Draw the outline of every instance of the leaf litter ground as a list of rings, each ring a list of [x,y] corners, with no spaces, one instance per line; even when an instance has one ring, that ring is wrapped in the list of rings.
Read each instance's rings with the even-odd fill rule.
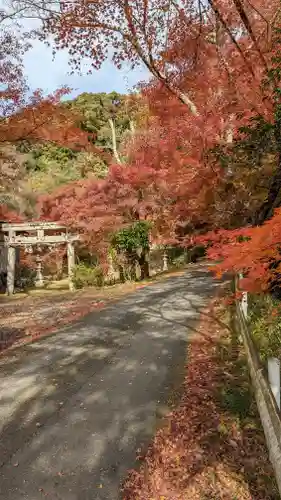
[[[128,294],[132,293],[137,289],[154,283],[170,276],[174,276],[182,273],[183,271],[176,271],[168,273],[164,273],[144,282],[129,282],[106,287],[102,289],[89,288],[72,292],[55,290],[37,291],[30,295],[26,294],[16,294],[10,298],[3,295],[0,298],[0,353],[4,353],[7,349],[11,349],[18,346],[18,345],[36,341],[44,336],[55,333],[60,328],[77,320],[94,310],[104,307],[113,301],[117,300]]]
[[[202,315],[200,325],[190,341],[188,349],[188,360],[182,394],[180,401],[168,417],[165,424],[157,433],[146,455],[141,461],[139,469],[130,472],[123,486],[123,500],[275,500],[280,499],[269,459],[264,436],[251,387],[243,348],[236,342],[229,328],[225,312],[213,303]]]

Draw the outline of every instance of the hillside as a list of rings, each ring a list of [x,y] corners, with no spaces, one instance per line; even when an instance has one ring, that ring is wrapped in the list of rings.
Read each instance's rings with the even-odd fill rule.
[[[83,93],[74,99],[65,101],[63,105],[81,116],[80,124],[81,130],[88,133],[90,141],[96,149],[96,152],[60,146],[51,141],[21,141],[15,145],[4,145],[5,153],[11,159],[2,165],[2,178],[6,174],[7,181],[3,187],[0,200],[11,208],[27,216],[33,216],[37,199],[41,194],[53,192],[57,187],[73,181],[89,177],[103,178],[107,175],[108,167],[111,162],[121,163],[125,159],[122,153],[122,146],[135,128],[137,117],[137,108],[134,96],[123,95],[116,92],[108,93]]]

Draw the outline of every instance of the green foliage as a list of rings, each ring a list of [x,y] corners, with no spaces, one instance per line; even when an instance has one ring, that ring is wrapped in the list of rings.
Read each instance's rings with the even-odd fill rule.
[[[167,249],[168,257],[174,267],[180,268],[187,264],[191,262],[196,262],[200,258],[204,257],[206,254],[206,250],[204,246],[198,245],[191,248],[172,247]]]
[[[80,173],[80,177],[85,177],[91,175],[95,176],[97,178],[105,178],[108,172],[108,167],[105,161],[99,156],[97,154],[91,153],[82,152],[77,155],[75,162],[75,166]]]
[[[229,338],[223,338],[217,345],[218,364],[225,367],[225,371],[224,376],[218,388],[218,400],[222,409],[235,417],[236,421],[240,422],[240,425],[255,425],[255,407],[247,364],[243,350],[239,344],[233,344]],[[219,428],[220,432],[224,429]]]
[[[81,288],[92,286],[98,287],[102,287],[104,284],[104,274],[103,269],[99,266],[92,267],[85,263],[81,263],[76,265],[74,269],[73,282],[76,288],[80,289]]]
[[[188,263],[192,262],[193,263],[197,262],[198,259],[203,258],[206,254],[206,249],[204,246],[200,245],[197,245],[193,247],[186,250],[186,262]]]
[[[91,267],[95,267],[99,264],[99,260],[97,255],[92,252],[92,250],[88,249],[90,248],[81,243],[76,246],[76,250],[75,253],[77,261],[79,264],[83,263],[87,266],[93,268]]]
[[[229,212],[229,218],[225,216],[224,227],[227,229],[241,227],[246,225],[255,220],[256,213],[267,197],[270,186],[272,176],[276,170],[277,147],[275,133],[275,126],[260,116],[258,116],[250,119],[247,125],[240,128],[238,133],[231,144],[220,144],[210,151],[208,155],[208,160],[220,165],[224,171],[224,176],[222,185],[217,194],[225,206],[225,212],[228,213],[229,202],[233,208]],[[239,191],[239,197],[236,196]]]
[[[74,163],[68,163],[63,166],[53,163],[44,166],[44,170],[39,170],[34,172],[27,177],[23,183],[23,188],[27,195],[31,192],[35,194],[45,193],[52,192],[56,188],[61,185],[67,184],[72,181],[80,179],[80,171]]]
[[[268,295],[264,296],[262,295],[257,297],[252,297],[250,303],[250,313],[249,322],[252,334],[262,360],[266,361],[268,357],[274,357],[281,358],[281,311],[280,302]]]
[[[81,112],[83,117],[81,125],[83,129],[94,135],[93,144],[112,154],[112,133],[109,124],[109,119],[114,120],[116,135],[117,146],[119,146],[125,134],[130,128],[130,122],[133,118],[134,112],[129,108],[127,97],[114,91],[110,93],[83,93],[72,101],[68,101],[68,105],[73,107]]]
[[[29,152],[31,157],[26,161],[25,166],[27,172],[40,172],[48,170],[50,165],[55,164],[64,165],[76,157],[76,153],[69,149],[68,148],[58,147],[50,143],[39,146],[32,147]]]
[[[116,92],[108,93],[84,93],[70,101],[65,101],[64,105],[81,113],[80,127],[93,136],[92,143],[101,150],[101,154],[83,151],[78,152],[65,147],[60,147],[51,142],[36,143],[27,139],[19,142],[16,149],[16,156],[21,170],[21,174],[13,185],[10,193],[5,192],[5,200],[13,197],[13,206],[19,207],[20,212],[28,216],[34,216],[38,195],[52,192],[58,187],[77,180],[93,176],[99,179],[106,178],[113,153],[113,138],[110,123],[114,126],[117,151],[127,136],[131,134],[132,126],[137,119],[140,107],[139,102],[134,97],[120,94]],[[16,201],[14,192],[18,193]]]
[[[179,268],[179,269],[183,267],[187,262],[187,258],[185,254],[183,253],[172,259],[172,261],[171,262],[173,267]]]
[[[129,253],[134,252],[140,247],[144,250],[149,250],[149,231],[151,227],[151,223],[147,221],[138,221],[129,227],[121,230],[114,234],[112,238],[111,243],[113,247],[120,251],[125,251]]]
[[[94,154],[85,152],[75,153],[66,148],[59,148],[52,145],[45,145],[41,147],[37,147],[31,151],[31,156],[26,163],[26,168],[27,174],[21,184],[21,188],[26,200],[35,199],[38,194],[51,192],[58,187],[76,180],[92,175],[98,178],[104,178],[107,174],[108,168],[104,161],[98,156]]]
[[[240,127],[238,135],[231,145],[223,146],[219,145],[210,152],[225,170],[231,168],[232,172],[235,172],[239,173],[245,166],[256,175],[262,161],[266,155],[274,154],[276,152],[276,148],[274,136],[274,126],[269,122],[265,121],[263,117],[259,116],[250,119],[247,126]]]
[[[16,274],[15,285],[24,290],[32,289],[35,285],[36,274],[36,270],[32,269],[28,266],[21,264],[20,268],[18,269]]]

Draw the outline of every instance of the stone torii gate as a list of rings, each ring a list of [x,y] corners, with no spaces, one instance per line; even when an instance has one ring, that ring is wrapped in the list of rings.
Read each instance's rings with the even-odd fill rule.
[[[67,247],[69,286],[70,290],[74,290],[73,277],[73,270],[75,263],[74,241],[79,239],[79,235],[74,235],[69,233],[67,228],[59,223],[49,222],[32,222],[14,223],[0,222],[0,244],[6,255],[7,287],[7,294],[11,296],[14,292],[16,256],[16,248],[23,247],[28,251],[34,251],[40,253],[40,249],[44,246],[51,248],[54,246],[65,243]],[[43,286],[43,278],[41,268],[41,260],[38,256],[37,265],[37,286]]]

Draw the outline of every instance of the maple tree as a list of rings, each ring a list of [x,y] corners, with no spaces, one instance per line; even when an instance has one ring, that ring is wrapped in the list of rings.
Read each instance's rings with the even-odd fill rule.
[[[0,111],[1,115],[0,128],[0,144],[15,143],[25,139],[38,139],[68,143],[72,145],[80,143],[80,147],[85,147],[87,143],[87,136],[76,126],[80,118],[77,113],[71,112],[61,104],[61,99],[69,93],[70,89],[66,87],[61,88],[51,95],[45,97],[39,89],[31,93],[24,73],[23,56],[31,47],[30,39],[32,34],[22,33],[16,29],[16,25],[8,26],[6,20],[13,15],[1,9],[0,14],[0,82],[1,86],[0,99]]]
[[[127,61],[133,67],[138,64],[144,64],[153,77],[189,108],[194,116],[201,115],[202,109],[194,98],[192,88],[183,88],[179,79],[182,72],[167,55],[172,45],[178,59],[178,51],[188,47],[189,55],[189,68],[197,64],[202,39],[215,44],[225,70],[231,69],[227,59],[232,51],[241,72],[245,72],[256,79],[261,71],[261,67],[265,68],[267,64],[266,56],[270,50],[272,28],[278,19],[279,0],[272,0],[265,5],[260,0],[252,2],[237,0],[208,0],[208,2],[186,0],[182,1],[175,0],[168,2],[161,0],[139,0],[138,2],[114,0],[107,2],[73,0],[68,2],[15,2],[15,4],[24,5],[41,19],[43,23],[42,37],[48,37],[50,33],[54,36],[57,49],[68,48],[74,68],[80,67],[81,59],[88,56],[94,68],[99,68],[108,56],[119,68]],[[183,43],[188,33],[189,45]]]
[[[244,278],[240,281],[240,286],[249,291],[259,292],[271,290],[280,286],[281,254],[280,238],[281,208],[275,210],[276,211],[273,217],[260,226],[252,227],[251,226],[233,230],[220,230],[208,233],[196,238],[200,242],[210,246],[208,253],[211,259],[220,262],[213,267],[219,276],[228,271],[233,271],[244,274]]]
[[[1,86],[0,95],[0,189],[0,204],[1,220],[17,221],[22,219],[22,214],[26,215],[27,199],[27,192],[22,191],[21,180],[25,177],[26,169],[25,163],[28,155],[22,154],[20,148],[23,143],[34,145],[54,144],[66,146],[77,152],[83,152],[100,157],[103,151],[94,145],[94,133],[83,130],[81,126],[82,116],[78,109],[71,109],[63,101],[70,91],[68,87],[62,87],[52,94],[46,96],[39,90],[31,91],[24,73],[23,57],[31,46],[32,34],[23,32],[15,21],[17,11],[6,12],[7,4],[0,8],[0,82]]]
[[[171,227],[176,228],[178,222],[186,221],[190,216],[191,211],[198,212],[198,196],[195,203],[192,199],[187,202],[187,196],[190,191],[202,193],[202,203],[208,187],[208,193],[215,190],[215,185],[221,180],[220,171],[216,166],[217,171],[214,176],[214,166],[204,165],[204,153],[214,145],[219,137],[225,133],[226,127],[222,120],[214,125],[214,117],[211,111],[215,105],[220,112],[219,116],[229,113],[229,108],[234,95],[230,91],[227,79],[227,72],[224,73],[224,80],[221,85],[228,99],[223,98],[216,92],[211,92],[214,80],[221,71],[220,60],[217,56],[217,45],[209,42],[205,36],[200,41],[200,56],[193,68],[189,68],[188,75],[184,73],[181,84],[187,86],[191,80],[195,82],[192,90],[195,100],[203,111],[200,116],[190,118],[189,114],[185,109],[181,110],[180,106],[173,98],[168,96],[165,87],[161,90],[156,82],[149,91],[150,110],[156,115],[158,102],[162,116],[158,117],[158,125],[152,119],[152,128],[148,136],[140,138],[139,145],[135,142],[130,160],[131,166],[130,170],[131,184],[139,182],[140,166],[143,170],[143,176],[146,176],[145,196],[138,197],[139,208],[145,216],[157,213],[158,220],[163,222],[163,216],[168,205],[172,203],[173,211],[169,205],[169,223],[167,228],[171,233]],[[169,58],[176,61],[181,58],[188,61],[193,52],[193,47],[188,54],[180,52],[177,39],[177,59],[174,58],[174,48],[170,47],[170,52],[166,51],[166,59],[169,65]],[[192,33],[187,35],[182,41],[183,47],[191,47],[202,24],[195,24]],[[213,28],[212,21],[205,29],[207,36]],[[151,177],[157,175],[152,184],[148,185]],[[164,153],[166,157],[170,155],[168,162],[162,160]],[[177,129],[181,129],[182,139],[178,137]],[[171,118],[171,108],[176,116]],[[231,51],[229,42],[226,50]],[[204,180],[204,189],[200,188]],[[189,168],[185,168],[187,160]],[[164,220],[167,221],[167,212]],[[196,175],[199,170],[200,174]]]
[[[19,147],[24,140],[30,144],[49,143],[66,146],[77,151],[83,151],[100,155],[102,154],[101,149],[94,146],[92,140],[92,136],[88,133],[82,130],[80,126],[80,115],[70,110],[61,103],[61,98],[69,92],[69,89],[65,88],[59,90],[52,95],[45,97],[39,92],[34,92],[30,98],[23,98],[24,104],[22,103],[7,116],[0,121],[0,165],[1,187],[1,201],[5,203],[10,201],[12,194],[21,204],[20,193],[16,192],[20,189],[19,181],[24,178],[25,172],[25,163],[28,156],[20,152]]]
[[[43,23],[43,36],[54,35],[57,48],[69,48],[73,64],[77,67],[84,56],[90,56],[93,66],[98,68],[109,54],[110,46],[114,47],[113,60],[118,66],[128,60],[133,66],[142,60],[155,79],[142,90],[142,98],[148,102],[149,114],[145,129],[139,131],[127,147],[127,163],[125,167],[110,166],[106,179],[100,181],[92,180],[72,184],[41,200],[41,212],[44,217],[61,218],[81,231],[88,243],[99,247],[104,254],[113,230],[140,220],[152,220],[154,236],[160,241],[188,243],[191,233],[223,228],[229,229],[253,223],[261,223],[271,216],[280,190],[279,87],[278,34],[279,2],[273,0],[265,5],[259,1],[250,2],[239,0],[198,2],[166,3],[160,1],[116,2],[60,2],[60,11],[49,8],[44,14],[37,3]],[[257,192],[256,181],[264,176],[265,169],[247,171],[247,182],[238,171],[242,148],[245,162],[247,137],[256,129],[262,132],[264,124],[270,128],[273,161],[268,171],[268,178],[256,203],[252,201]],[[230,160],[234,152],[237,161]],[[254,147],[260,150],[261,142]]]

